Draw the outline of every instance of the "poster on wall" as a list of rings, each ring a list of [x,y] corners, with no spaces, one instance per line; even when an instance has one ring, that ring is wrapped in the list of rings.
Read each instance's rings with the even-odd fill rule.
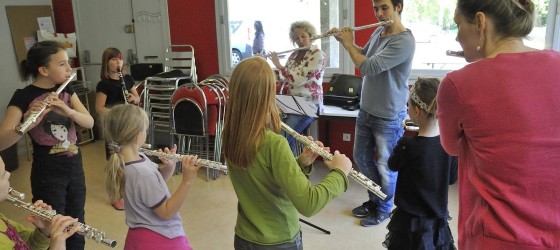
[[[46,31],[50,33],[55,33],[54,25],[50,16],[46,16],[48,17],[38,17],[37,20],[39,27],[40,30],[42,30]]]

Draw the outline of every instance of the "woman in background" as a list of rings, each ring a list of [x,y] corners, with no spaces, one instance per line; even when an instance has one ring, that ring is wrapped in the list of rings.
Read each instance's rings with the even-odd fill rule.
[[[317,35],[315,27],[309,21],[298,21],[291,24],[290,31],[290,40],[300,48],[305,47],[310,48],[295,51],[290,55],[285,65],[281,65],[278,56],[275,52],[271,52],[271,60],[280,73],[277,76],[277,82],[283,85],[287,90],[287,95],[301,96],[316,110],[318,115],[322,114],[323,110],[323,90],[322,85],[323,81],[323,77],[327,62],[325,53],[316,46],[312,45],[310,38]],[[283,120],[286,124],[300,134],[312,123],[315,118],[303,115],[289,114],[285,114]],[[290,135],[284,134],[288,139],[290,147],[295,154],[295,139]]]
[[[262,22],[257,20],[254,24],[255,33],[255,37],[254,37],[252,50],[254,55],[259,54],[264,54],[266,53],[264,47],[264,41],[265,35],[263,27]]]

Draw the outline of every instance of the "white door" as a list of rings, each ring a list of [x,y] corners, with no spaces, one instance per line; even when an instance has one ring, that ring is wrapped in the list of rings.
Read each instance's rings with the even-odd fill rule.
[[[85,69],[86,78],[89,83],[86,87],[95,92],[95,87],[100,78],[101,57],[104,50],[109,47],[119,48],[125,58],[125,64],[144,63],[163,63],[166,48],[170,45],[169,24],[166,0],[72,0],[73,7],[81,66]]]

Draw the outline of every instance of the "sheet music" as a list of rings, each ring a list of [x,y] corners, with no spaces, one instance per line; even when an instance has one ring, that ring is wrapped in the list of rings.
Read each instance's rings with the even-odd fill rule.
[[[288,114],[294,114],[307,116],[316,118],[318,117],[316,113],[316,108],[307,102],[304,98],[299,96],[283,95],[276,95],[276,103],[282,112]]]

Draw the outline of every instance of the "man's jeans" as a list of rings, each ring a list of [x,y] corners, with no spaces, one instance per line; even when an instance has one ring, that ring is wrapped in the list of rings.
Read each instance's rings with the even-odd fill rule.
[[[388,159],[396,144],[403,134],[402,122],[406,115],[406,111],[402,111],[394,118],[390,119],[382,118],[371,115],[360,109],[356,122],[354,150],[353,157],[361,172],[377,184],[381,186],[381,191],[388,196],[384,201],[380,199],[372,193],[368,191],[369,199],[378,205],[380,212],[389,213],[393,206],[393,198],[395,191],[398,172],[394,172],[389,169],[387,165]]]

